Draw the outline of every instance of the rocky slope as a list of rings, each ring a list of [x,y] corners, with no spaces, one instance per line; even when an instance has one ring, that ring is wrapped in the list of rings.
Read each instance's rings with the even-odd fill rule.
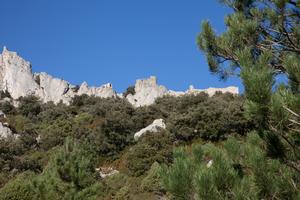
[[[117,95],[110,83],[97,87],[89,87],[87,83],[85,82],[78,86],[73,85],[66,81],[53,77],[45,72],[37,73],[32,72],[31,64],[22,58],[15,52],[8,51],[5,46],[1,55],[0,53],[0,90],[10,94],[11,98],[15,100],[23,96],[34,95],[40,98],[44,102],[54,101],[52,102],[57,103],[61,101],[64,103],[69,104],[72,98],[76,95],[86,94],[92,96],[107,98],[120,96],[119,97],[123,98],[123,95]],[[183,92],[172,91],[163,86],[157,84],[156,77],[152,76],[148,79],[142,80],[137,80],[135,86],[135,94],[130,94],[126,96],[127,100],[136,107],[148,105],[154,103],[155,99],[165,95],[178,96],[188,94],[192,95],[201,92],[205,92],[212,96],[216,91],[224,92],[229,92],[234,94],[238,94],[238,87],[218,88],[211,88],[204,90],[195,89],[191,86],[187,91]]]

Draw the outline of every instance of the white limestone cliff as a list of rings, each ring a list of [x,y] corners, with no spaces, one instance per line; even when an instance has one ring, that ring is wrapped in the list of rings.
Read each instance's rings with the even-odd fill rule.
[[[80,95],[84,94],[107,98],[110,97],[115,97],[116,93],[113,89],[111,84],[109,83],[99,87],[89,87],[85,82],[79,87],[72,85],[68,82],[51,76],[44,72],[32,74],[31,64],[19,56],[14,52],[8,51],[5,46],[2,53],[0,56],[0,90],[8,92],[14,100],[18,99],[18,98],[23,96],[34,95],[40,98],[43,102],[47,102],[52,101],[55,103],[59,103],[61,101],[64,103],[69,104],[72,98],[76,95]]]
[[[123,95],[116,93],[110,83],[97,87],[89,87],[87,83],[83,82],[80,86],[75,86],[64,80],[52,77],[52,76],[44,72],[32,74],[31,64],[22,58],[15,52],[8,51],[5,46],[1,55],[0,53],[0,91],[7,91],[12,98],[12,102],[17,106],[17,99],[23,96],[34,95],[40,98],[44,102],[54,101],[52,102],[57,103],[61,101],[66,104],[69,104],[73,97],[76,95],[88,94],[86,95],[105,98],[116,97],[123,98]],[[157,98],[167,95],[174,96],[193,95],[204,92],[211,96],[218,92],[229,92],[234,94],[238,94],[238,87],[216,88],[209,88],[204,90],[196,89],[192,86],[185,92],[168,90],[166,87],[157,84],[157,80],[155,76],[151,76],[150,78],[142,80],[137,80],[135,86],[135,95],[129,94],[125,97],[133,106],[137,107],[150,105],[154,103]]]
[[[168,92],[168,90],[163,86],[157,85],[157,81],[156,77],[152,76],[148,79],[142,80],[137,80],[135,86],[135,93],[134,95],[130,94],[126,97],[129,102],[133,105],[137,107],[146,105],[150,105],[154,103],[156,98],[161,97],[167,94]]]
[[[26,96],[35,94],[39,88],[37,84],[34,80],[32,72],[30,63],[18,56],[16,52],[10,52],[4,47],[3,51],[0,57],[0,89],[9,93],[14,100],[22,96]]]
[[[165,124],[163,119],[157,119],[153,121],[153,123],[137,132],[134,135],[134,139],[137,141],[139,138],[147,133],[157,133],[159,130],[166,129],[166,124]]]
[[[77,94],[79,95],[86,94],[90,96],[102,97],[103,98],[116,97],[117,95],[115,91],[113,90],[112,86],[113,85],[109,83],[101,86],[99,87],[89,87],[87,83],[85,82],[83,82],[80,87]]]
[[[71,85],[66,81],[56,78],[54,78],[50,75],[44,72],[40,72],[42,73],[35,73],[34,76],[35,81],[38,83],[39,88],[36,93],[36,95],[42,99],[45,102],[53,101],[55,103],[59,103],[60,100],[64,103],[69,103],[76,93],[71,89],[76,87],[72,85]]]
[[[142,80],[137,80],[135,86],[135,95],[129,94],[126,97],[129,102],[136,107],[145,106],[153,104],[157,98],[162,97],[166,95],[174,96],[176,97],[186,95],[195,95],[200,93],[203,92],[207,93],[209,96],[213,96],[216,92],[226,93],[227,92],[234,94],[238,94],[239,92],[238,87],[233,87],[233,86],[225,88],[216,88],[200,89],[196,89],[192,86],[190,86],[188,90],[184,92],[182,91],[178,91],[168,90],[163,86],[157,84],[157,80],[156,77],[152,76],[150,78]]]

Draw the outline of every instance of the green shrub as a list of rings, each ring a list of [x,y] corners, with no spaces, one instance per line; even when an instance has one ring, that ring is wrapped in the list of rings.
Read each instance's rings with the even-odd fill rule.
[[[30,180],[36,176],[33,173],[29,172],[24,172],[16,177],[16,178],[12,180],[3,187],[0,190],[0,200],[33,200],[34,198],[34,194],[30,186]]]
[[[14,114],[16,113],[16,109],[10,102],[6,101],[1,103],[0,104],[0,110],[4,112],[6,115],[10,114]]]
[[[141,182],[141,189],[142,191],[159,193],[164,191],[160,180],[160,174],[159,174],[161,169],[160,165],[158,162],[154,162],[149,170],[146,174],[146,176]]]
[[[168,133],[163,131],[155,134],[149,134],[144,136],[137,144],[132,147],[127,154],[126,159],[126,166],[129,170],[129,173],[134,176],[139,176],[143,174],[148,171],[154,162],[163,163],[167,163],[171,162],[172,158],[172,152],[173,144],[172,139]]]
[[[37,97],[33,96],[28,96],[26,97],[21,97],[17,100],[19,100],[19,103],[18,112],[24,116],[31,118],[35,118],[41,111],[41,103]]]

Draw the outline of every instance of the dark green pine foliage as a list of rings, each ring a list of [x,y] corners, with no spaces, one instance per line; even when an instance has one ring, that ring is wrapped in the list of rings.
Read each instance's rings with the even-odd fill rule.
[[[160,174],[163,186],[171,195],[172,199],[191,200],[223,200],[221,199],[244,200],[273,199],[298,199],[300,194],[294,179],[297,175],[296,171],[279,162],[278,160],[268,158],[265,154],[263,147],[263,140],[255,133],[249,133],[245,142],[239,141],[233,138],[229,138],[222,146],[217,146],[210,143],[203,145],[196,144],[189,148],[180,148],[174,152],[174,160],[173,164],[169,166],[163,165],[161,169]]]
[[[67,139],[64,146],[59,150],[55,154],[45,169],[42,175],[38,176],[32,181],[31,188],[34,192],[35,196],[34,199],[64,199],[68,200],[85,199],[96,199],[97,195],[97,192],[101,191],[100,185],[97,179],[97,174],[95,171],[95,160],[93,154],[89,151],[87,151],[85,145],[80,144],[72,139]]]
[[[229,14],[224,20],[228,30],[220,35],[216,34],[208,21],[202,22],[202,30],[198,37],[197,41],[199,47],[206,55],[211,71],[216,74],[225,79],[232,75],[237,75],[241,77],[245,88],[246,103],[245,105],[247,116],[251,119],[256,122],[257,129],[260,136],[265,140],[269,156],[275,157],[280,159],[289,166],[300,172],[300,0],[223,0],[222,3],[233,9],[233,13]],[[289,80],[281,84],[277,84],[278,76],[285,77]]]

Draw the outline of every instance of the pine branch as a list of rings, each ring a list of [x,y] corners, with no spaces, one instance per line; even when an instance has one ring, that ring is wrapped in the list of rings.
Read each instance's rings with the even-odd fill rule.
[[[285,106],[282,107],[284,108],[292,114],[296,116],[296,117],[300,117],[300,115],[296,113],[287,107]]]

